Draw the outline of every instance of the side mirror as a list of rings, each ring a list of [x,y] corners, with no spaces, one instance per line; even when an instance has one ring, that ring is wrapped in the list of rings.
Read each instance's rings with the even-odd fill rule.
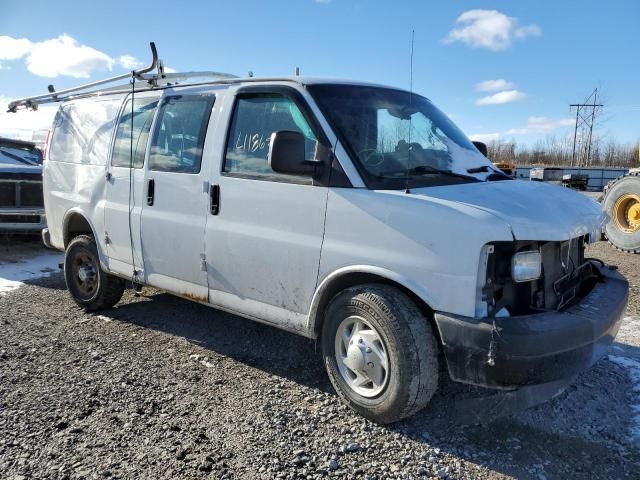
[[[486,157],[488,157],[488,151],[487,146],[484,142],[476,141],[472,141],[473,145]]]
[[[278,131],[272,133],[270,141],[268,156],[269,167],[275,172],[285,174],[295,175],[314,176],[316,172],[316,168],[323,164],[320,162],[309,161],[305,160],[305,138],[301,133],[290,131]]]

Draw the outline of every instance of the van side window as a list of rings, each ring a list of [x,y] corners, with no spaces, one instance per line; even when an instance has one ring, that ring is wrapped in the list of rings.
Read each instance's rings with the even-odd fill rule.
[[[151,170],[159,171],[196,174],[200,172],[202,153],[207,128],[215,97],[211,95],[186,95],[182,96],[173,96],[165,98],[161,104],[151,144],[149,165]]]
[[[286,181],[290,180],[298,182],[309,183],[309,178],[290,175],[285,175],[274,172],[269,166],[268,157],[270,138],[273,132],[285,130],[299,132],[306,138],[306,160],[314,160],[317,139],[305,117],[293,100],[279,94],[250,94],[241,96],[237,99],[227,143],[224,172],[259,178],[267,180]]]
[[[127,101],[120,117],[117,128],[112,160],[112,166],[117,167],[127,167],[142,168],[144,161],[149,134],[153,118],[158,102],[157,98],[135,98],[133,109],[133,123],[132,120],[132,104],[131,99]]]

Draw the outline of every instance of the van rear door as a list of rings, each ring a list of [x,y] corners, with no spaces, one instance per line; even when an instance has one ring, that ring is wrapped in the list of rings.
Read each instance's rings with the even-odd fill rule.
[[[145,203],[142,211],[141,226],[141,236],[145,283],[200,301],[208,301],[207,279],[204,262],[204,237],[208,197],[208,173],[202,167],[202,152],[215,98],[214,93],[177,93],[167,92],[160,103],[151,138],[144,187]]]

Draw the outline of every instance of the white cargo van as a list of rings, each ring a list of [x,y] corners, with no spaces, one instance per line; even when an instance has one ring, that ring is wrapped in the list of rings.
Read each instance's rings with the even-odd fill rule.
[[[44,192],[48,228],[43,234],[46,245],[65,251],[64,274],[70,294],[87,311],[109,308],[119,302],[126,284],[149,285],[197,302],[320,340],[329,377],[343,401],[363,415],[379,422],[392,422],[416,412],[428,403],[438,385],[439,365],[445,365],[452,380],[506,390],[569,380],[598,360],[615,337],[626,305],[629,286],[623,277],[597,260],[585,258],[584,245],[597,239],[605,219],[599,205],[575,191],[539,183],[513,180],[498,171],[451,121],[425,97],[405,90],[361,83],[301,77],[267,78],[214,78],[195,84],[175,84],[179,77],[132,72],[138,83],[117,89],[62,92],[14,102],[12,110],[48,99],[62,102],[54,124],[44,171]]]

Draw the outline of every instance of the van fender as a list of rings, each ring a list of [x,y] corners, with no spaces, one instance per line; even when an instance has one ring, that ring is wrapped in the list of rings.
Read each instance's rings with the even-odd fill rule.
[[[369,265],[353,265],[339,268],[325,277],[316,288],[311,304],[308,317],[307,332],[309,337],[314,338],[318,337],[323,319],[323,313],[326,306],[333,297],[345,288],[362,283],[372,283],[379,281],[395,284],[411,292],[423,302],[429,309],[433,305],[434,299],[428,289],[405,276],[382,267]]]
[[[63,223],[63,237],[64,247],[65,251],[70,240],[68,237],[68,230],[71,219],[77,215],[81,217],[88,226],[95,240],[101,266],[105,271],[109,271],[108,266],[107,259],[102,249],[100,240],[96,234],[96,230],[87,213],[78,207],[72,207],[65,212]]]

